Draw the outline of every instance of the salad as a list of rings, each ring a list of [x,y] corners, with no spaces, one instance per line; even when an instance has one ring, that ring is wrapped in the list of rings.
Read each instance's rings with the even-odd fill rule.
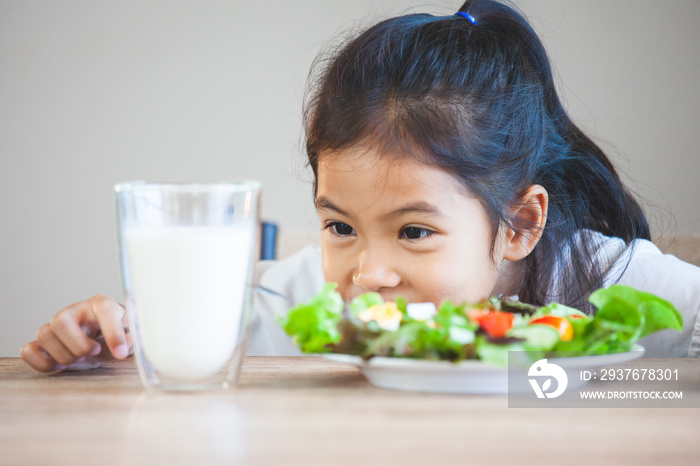
[[[638,340],[654,332],[665,329],[682,330],[682,315],[672,304],[652,294],[622,285],[615,285],[595,291],[588,300],[598,309],[592,317],[576,309],[556,303],[541,307],[520,302],[516,297],[497,296],[477,303],[455,304],[446,300],[438,307],[431,303],[409,303],[400,298],[393,302],[385,302],[378,293],[364,293],[346,304],[335,289],[337,285],[329,282],[308,302],[293,307],[279,322],[304,353],[339,353],[357,355],[365,359],[377,356],[457,361],[468,359],[478,359],[495,366],[507,366],[508,351],[518,350],[540,353],[542,357],[551,357],[562,351],[573,351],[583,355],[629,351]]]

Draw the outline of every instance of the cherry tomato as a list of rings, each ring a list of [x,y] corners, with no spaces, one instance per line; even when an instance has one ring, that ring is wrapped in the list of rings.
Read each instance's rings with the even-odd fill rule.
[[[477,323],[488,334],[493,337],[504,337],[506,334],[513,326],[514,314],[509,312],[494,311],[475,309],[467,310],[468,317]]]
[[[557,330],[562,341],[570,341],[573,337],[573,327],[566,317],[547,315],[532,320],[528,325],[547,325],[552,327]]]

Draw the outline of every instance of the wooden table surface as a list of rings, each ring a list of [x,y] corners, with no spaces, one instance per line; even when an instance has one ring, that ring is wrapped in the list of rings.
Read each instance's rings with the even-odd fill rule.
[[[173,464],[328,465],[563,464],[603,465],[608,464],[700,464],[700,408],[508,409],[506,396],[441,395],[393,391],[372,387],[355,367],[315,357],[247,357],[237,387],[230,390],[180,394],[143,390],[133,360],[106,363],[102,368],[84,372],[68,372],[46,375],[36,373],[17,358],[0,358],[0,465],[169,465]],[[700,360],[679,360],[700,374]]]

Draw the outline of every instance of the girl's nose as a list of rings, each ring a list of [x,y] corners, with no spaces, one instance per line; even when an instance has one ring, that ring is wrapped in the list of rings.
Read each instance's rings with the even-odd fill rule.
[[[398,286],[401,281],[400,276],[394,271],[389,258],[379,252],[371,253],[365,250],[360,256],[359,264],[353,274],[353,283],[358,286],[368,291],[378,291],[383,288],[392,288]]]

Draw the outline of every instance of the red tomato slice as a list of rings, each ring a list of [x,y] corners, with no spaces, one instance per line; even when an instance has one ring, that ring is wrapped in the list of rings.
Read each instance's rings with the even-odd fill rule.
[[[509,312],[493,311],[478,309],[472,309],[467,311],[468,317],[477,323],[483,328],[486,333],[493,337],[504,337],[506,334],[513,326],[514,314]]]
[[[562,341],[570,341],[573,337],[573,327],[566,317],[547,315],[532,320],[528,325],[547,325],[552,327],[557,330]]]

